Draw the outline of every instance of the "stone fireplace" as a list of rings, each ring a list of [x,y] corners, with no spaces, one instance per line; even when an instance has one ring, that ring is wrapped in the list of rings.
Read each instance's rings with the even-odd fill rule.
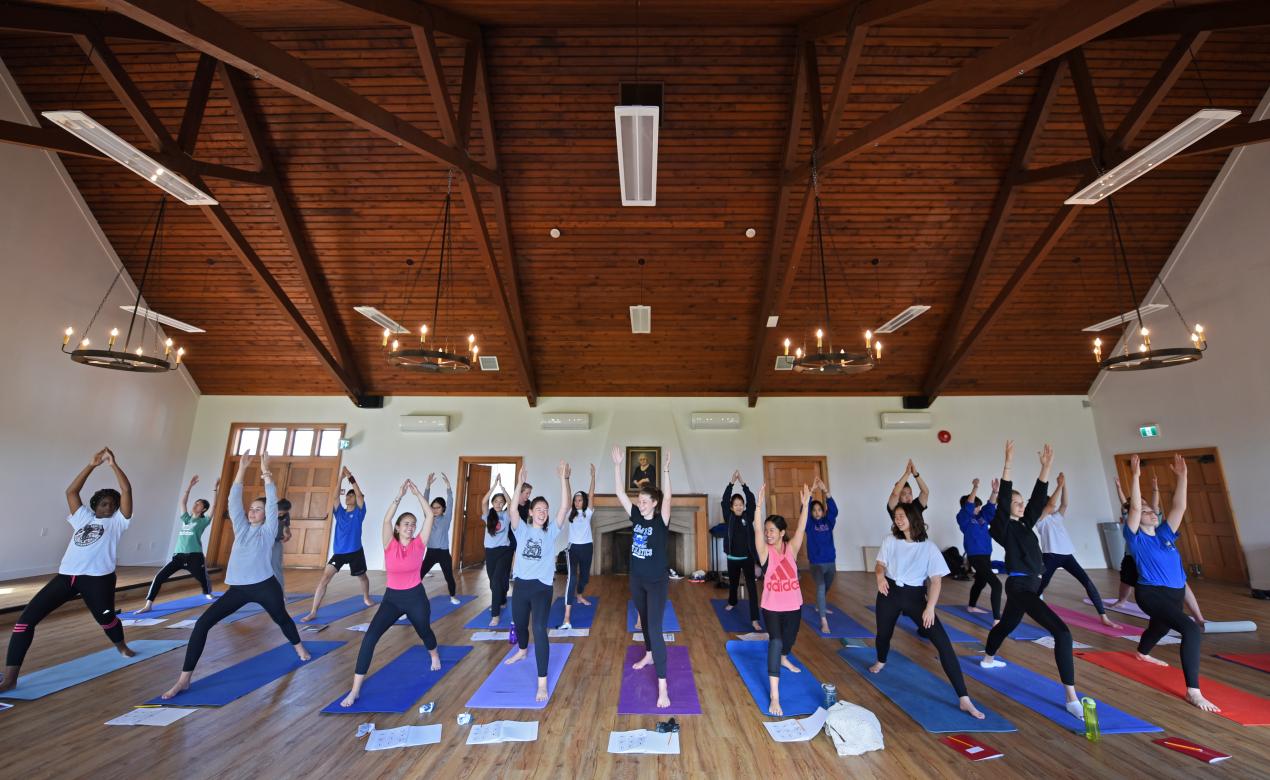
[[[706,495],[673,495],[670,522],[668,528],[670,533],[668,555],[669,565],[684,576],[697,569],[708,570],[708,504]],[[628,574],[631,539],[629,515],[624,511],[615,496],[596,495],[592,532],[595,542],[591,574]]]

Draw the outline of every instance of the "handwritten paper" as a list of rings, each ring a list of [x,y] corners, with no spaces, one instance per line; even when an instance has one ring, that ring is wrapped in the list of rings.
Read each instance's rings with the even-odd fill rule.
[[[471,641],[508,641],[510,636],[510,632],[488,631],[477,631],[471,634]]]
[[[548,633],[550,638],[577,637],[589,637],[590,628],[577,628],[565,629],[557,628],[555,629],[550,629]]]
[[[675,732],[667,733],[660,733],[646,729],[621,732],[611,732],[608,745],[608,752],[618,754],[659,754],[678,755],[680,751],[679,733]]]
[[[769,635],[764,632],[751,632],[749,633],[736,635],[739,640],[746,641],[769,641]]]
[[[105,725],[120,726],[153,726],[160,727],[167,726],[179,720],[196,711],[194,708],[146,707],[138,707],[123,715],[106,722]]]
[[[775,742],[791,742],[808,741],[815,737],[822,729],[827,719],[827,711],[822,707],[816,710],[812,715],[799,719],[790,719],[774,722],[764,722],[763,725]]]
[[[376,751],[434,744],[440,743],[443,727],[439,724],[424,726],[406,726],[390,729],[381,730],[377,729],[370,732],[366,747],[366,751]]]
[[[644,636],[643,632],[635,632],[632,637],[632,641],[637,642],[644,642]],[[668,643],[675,641],[675,633],[663,633],[663,640]]]
[[[198,619],[187,619],[171,623],[165,627],[169,629],[190,629],[194,627]]]
[[[121,624],[126,627],[137,626],[152,626],[159,625],[165,622],[165,618],[125,618],[120,620]]]
[[[508,721],[507,720],[472,726],[466,744],[470,745],[481,744],[492,744],[506,742],[525,742],[536,741],[538,736],[538,721],[530,722]]]
[[[1034,640],[1034,643],[1050,649],[1054,649],[1054,637],[1047,635]],[[1073,640],[1072,645],[1073,649],[1089,649],[1091,646],[1075,640]]]

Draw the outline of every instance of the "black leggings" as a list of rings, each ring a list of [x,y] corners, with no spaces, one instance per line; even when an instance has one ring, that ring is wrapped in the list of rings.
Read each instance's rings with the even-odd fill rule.
[[[512,598],[513,618],[516,630],[518,648],[527,650],[532,630],[538,678],[547,677],[550,652],[547,623],[553,594],[553,586],[545,584],[536,579],[526,579],[516,578]]]
[[[118,645],[124,642],[123,627],[115,612],[115,594],[116,576],[113,572],[107,575],[94,576],[57,574],[33,597],[23,610],[14,626],[8,649],[6,666],[20,667],[33,640],[36,625],[55,610],[76,596],[81,596],[86,606],[112,643]]]
[[[769,636],[768,653],[768,671],[769,677],[779,678],[779,672],[781,664],[781,657],[790,655],[796,641],[801,621],[801,610],[791,611],[775,611],[763,609],[762,615]]]
[[[1100,593],[1083,568],[1077,561],[1073,555],[1062,555],[1046,553],[1043,557],[1045,570],[1038,593],[1043,593],[1047,587],[1057,569],[1061,568],[1066,570],[1082,584],[1089,598],[1099,614],[1104,616],[1105,608]]]
[[[1178,631],[1181,636],[1180,655],[1187,688],[1200,688],[1199,668],[1201,652],[1202,632],[1198,625],[1183,613],[1185,588],[1172,588],[1139,583],[1135,589],[1135,601],[1151,619],[1142,635],[1137,649],[1140,654],[1147,655],[1170,629]]]
[[[970,555],[968,560],[974,574],[974,581],[971,588],[968,605],[974,608],[985,585],[989,587],[992,612],[994,620],[1000,618],[1002,586],[991,566],[990,555]]]
[[[511,546],[485,547],[485,564],[491,592],[491,617],[496,618],[500,616],[503,607],[507,601],[507,595],[510,583],[510,574],[514,556],[514,550]]]
[[[209,584],[204,553],[175,553],[172,558],[156,575],[152,581],[146,596],[146,601],[154,601],[157,596],[162,585],[178,570],[185,569],[198,581],[205,595],[210,595],[211,589]]]
[[[271,574],[267,579],[248,585],[231,585],[223,595],[209,606],[197,620],[190,637],[182,671],[190,673],[194,670],[203,651],[208,633],[212,627],[249,603],[255,603],[264,608],[292,645],[299,645],[301,640],[294,622],[288,613],[282,586]]]
[[[743,560],[727,558],[727,567],[729,586],[728,605],[735,606],[738,602],[738,594],[739,576],[744,575],[751,622],[758,621],[760,613],[759,609],[760,594],[757,588],[754,570],[755,566],[753,559],[748,558]]]
[[[929,640],[937,649],[942,669],[959,698],[968,695],[958,658],[946,631],[937,616],[930,629],[923,628],[922,615],[927,605],[926,586],[900,586],[888,578],[888,595],[884,596],[879,592],[876,597],[876,636],[875,645],[878,662],[886,663],[889,653],[890,642],[896,625],[901,615],[906,615],[916,624],[919,636]]]
[[[574,601],[576,595],[581,595],[589,581],[593,555],[593,543],[584,543],[582,544],[570,544],[567,551],[568,573],[566,588],[565,605],[571,605]]]
[[[355,669],[355,674],[364,675],[368,672],[376,644],[383,634],[404,614],[408,619],[427,649],[431,651],[437,648],[437,640],[430,626],[430,604],[424,588],[421,584],[405,590],[386,588],[381,603],[370,624],[360,646]]]
[[[456,597],[456,584],[453,572],[453,564],[450,549],[427,548],[420,572],[421,578],[427,575],[433,566],[439,564],[447,585],[450,598]]]
[[[1054,655],[1062,683],[1074,687],[1075,679],[1072,646],[1072,636],[1066,625],[1039,597],[1040,575],[1008,576],[1005,585],[1007,600],[1002,618],[990,631],[985,648],[986,655],[995,655],[1007,636],[1017,627],[1025,613],[1054,637]]]
[[[658,679],[665,680],[667,673],[667,650],[662,628],[666,602],[667,603],[669,578],[648,579],[632,573],[629,578],[631,595],[642,627],[646,652],[651,652]],[[755,599],[751,598],[751,604],[755,603]]]

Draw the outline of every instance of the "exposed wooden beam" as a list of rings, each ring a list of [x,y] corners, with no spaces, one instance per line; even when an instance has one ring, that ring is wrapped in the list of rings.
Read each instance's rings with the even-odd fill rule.
[[[103,37],[171,43],[172,39],[158,32],[119,15],[105,12],[82,10],[24,3],[0,2],[0,29],[34,33],[69,35],[98,35]]]
[[[442,135],[446,142],[456,148],[460,146],[460,135],[456,118],[433,30],[425,27],[413,26],[410,29],[429,89],[435,111],[441,124]]]
[[[197,64],[177,138],[177,146],[187,154],[192,155],[205,111],[216,68],[216,60],[205,54],[201,54]]]
[[[30,147],[69,155],[99,159],[109,159],[107,156],[59,128],[49,128],[27,125],[22,123],[5,120],[0,120],[0,142]]]
[[[475,89],[478,76],[477,69],[481,54],[479,41],[468,41],[464,47],[464,57],[458,115],[458,126],[459,148],[467,151],[470,137],[472,117],[475,100]],[[491,164],[494,169],[498,168]]]
[[[1229,126],[1216,131],[1179,154],[1183,157],[1216,152],[1224,152],[1240,146],[1261,143],[1270,141],[1270,119]]]
[[[1107,146],[1106,131],[1091,75],[1082,50],[1078,48],[1071,51],[1067,56],[1073,84],[1077,95],[1078,103],[1092,156],[1101,165],[1106,165],[1102,155]]]
[[[816,143],[817,149],[837,139],[854,75],[858,68],[866,36],[853,34],[848,31],[832,93],[823,121],[823,130],[817,134]],[[816,106],[821,102],[817,95]],[[807,43],[814,47],[814,40]]]
[[[1173,47],[1110,139],[1109,147],[1123,152],[1136,138],[1170,90],[1193,60],[1195,52],[1204,45],[1211,33],[1206,31],[1183,34]]]
[[[804,59],[803,70],[807,92],[805,98],[810,116],[813,148],[818,147],[824,137],[824,124],[825,120],[818,60],[817,43],[813,40],[806,40],[802,45]],[[846,94],[849,90],[843,88],[842,93]]]
[[[420,27],[471,41],[478,41],[481,36],[480,25],[474,21],[448,10],[416,0],[338,0],[344,4],[364,10],[383,19],[396,22],[413,27]]]
[[[105,0],[112,9],[237,68],[264,80],[281,89],[416,153],[494,184],[501,184],[501,176],[457,149],[425,133],[405,120],[229,19],[194,0]]]
[[[1091,157],[1066,162],[1043,167],[1019,171],[1013,174],[1012,182],[1015,187],[1026,186],[1056,179],[1084,176],[1098,171]]]
[[[1109,30],[1130,20],[1157,5],[1160,0],[1107,0],[1093,4],[1086,0],[1070,0],[1066,4],[1017,33],[1005,42],[971,60],[958,70],[847,137],[830,145],[821,156],[820,166],[823,171],[972,99],[1055,57],[1062,55]],[[809,165],[801,165],[787,174],[786,181],[801,181],[809,175]]]
[[[1270,4],[1262,0],[1234,0],[1230,2],[1218,2],[1167,8],[1145,14],[1102,35],[1099,40],[1106,40],[1184,34],[1208,31],[1257,27],[1270,25]]]
[[[816,40],[827,36],[842,34],[853,26],[859,27],[883,24],[891,21],[931,3],[934,0],[853,0],[838,8],[802,22],[798,26],[798,35],[803,40]]]

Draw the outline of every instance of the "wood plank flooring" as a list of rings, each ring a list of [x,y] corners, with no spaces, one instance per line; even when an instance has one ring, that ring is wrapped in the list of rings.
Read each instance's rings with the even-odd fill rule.
[[[42,575],[0,582],[0,613],[19,612],[49,580],[51,575]],[[159,571],[159,567],[138,566],[121,566],[116,569],[117,591],[140,590],[139,594],[130,594],[128,598],[144,598],[145,591],[155,575]],[[177,571],[168,581],[173,585],[165,585],[160,594],[160,599],[165,598],[169,588],[174,587],[180,581],[193,582],[191,575],[183,569]],[[215,575],[222,570],[214,566],[211,570],[213,581],[217,579]],[[16,615],[11,615],[8,620],[16,619]]]
[[[970,695],[1017,724],[1018,733],[981,735],[1007,757],[981,765],[971,764],[928,734],[836,657],[838,643],[801,631],[795,653],[819,679],[836,683],[840,697],[871,709],[883,723],[887,749],[855,758],[839,758],[823,734],[809,743],[775,744],[761,726],[763,719],[724,651],[725,636],[707,600],[727,594],[710,584],[671,583],[671,596],[684,629],[675,642],[689,647],[705,715],[682,717],[681,756],[617,756],[606,753],[608,731],[652,727],[657,717],[617,715],[621,661],[631,638],[624,630],[627,584],[623,577],[597,577],[589,590],[603,599],[591,637],[572,640],[576,646],[553,699],[545,712],[476,710],[477,722],[505,719],[541,721],[537,743],[469,747],[454,719],[506,649],[505,643],[476,642],[474,651],[424,697],[438,703],[432,715],[330,716],[317,711],[347,689],[361,636],[344,628],[370,619],[370,609],[337,622],[314,639],[346,641],[345,646],[295,673],[222,708],[202,710],[167,728],[107,727],[101,724],[168,688],[181,668],[182,652],[171,652],[37,701],[19,703],[0,714],[0,749],[6,777],[180,778],[403,777],[547,778],[934,777],[1117,777],[1188,778],[1200,774],[1221,778],[1265,777],[1270,761],[1268,729],[1243,727],[1079,660],[1078,687],[1165,728],[1164,735],[1188,738],[1235,755],[1213,768],[1150,743],[1160,734],[1111,735],[1093,744],[970,679]],[[1203,672],[1206,676],[1270,698],[1270,675],[1211,657],[1215,652],[1269,652],[1267,605],[1230,586],[1199,582],[1196,592],[1209,620],[1258,620],[1263,633],[1205,636]],[[30,672],[108,646],[79,603],[68,605],[40,625],[25,671]],[[206,676],[284,641],[266,615],[214,629],[196,675]],[[368,754],[353,732],[364,719],[383,727],[441,722],[444,729],[441,745]],[[472,570],[460,574],[460,590],[478,598],[433,625],[441,644],[466,644],[469,632],[461,626],[489,602],[484,572]],[[833,603],[872,629],[872,574],[840,571],[831,593]],[[1051,651],[1033,644],[1008,641],[1002,656],[1051,677],[1056,676]],[[379,644],[372,672],[418,640],[408,628],[392,629]],[[934,653],[905,632],[898,631],[892,646],[942,678]],[[1060,571],[1047,595],[1052,603],[1083,609],[1080,585]],[[1131,642],[1074,629],[1076,639],[1102,649],[1132,650]],[[318,572],[289,570],[287,591],[310,592]],[[327,603],[356,593],[355,582],[344,572],[333,581]],[[185,636],[161,627],[129,629],[129,639]],[[963,603],[968,584],[945,581],[944,602]],[[1115,594],[1115,572],[1090,572],[1105,595]],[[166,587],[162,600],[197,592],[189,581]],[[145,594],[135,591],[120,594],[120,608],[136,608]],[[442,592],[445,584],[437,574],[424,581],[431,594]],[[1176,665],[1177,646],[1160,647],[1157,655]],[[948,622],[981,638],[986,632],[948,617]],[[373,590],[382,591],[384,574],[371,572]],[[2,615],[0,623],[7,630],[15,615]]]

